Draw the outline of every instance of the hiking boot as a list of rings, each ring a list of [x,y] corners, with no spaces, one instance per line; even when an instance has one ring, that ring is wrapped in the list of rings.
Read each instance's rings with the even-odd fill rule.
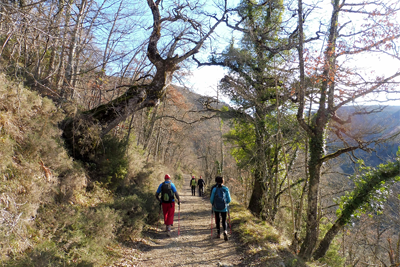
[[[171,237],[171,231],[169,229],[167,232],[167,236],[170,237]]]
[[[220,239],[221,235],[219,234],[218,233],[216,237],[214,238],[219,239]]]
[[[228,241],[228,236],[226,230],[224,233],[224,240],[227,241]]]

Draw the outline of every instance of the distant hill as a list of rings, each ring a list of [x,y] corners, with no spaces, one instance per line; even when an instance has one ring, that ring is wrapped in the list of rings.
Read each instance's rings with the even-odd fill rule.
[[[374,127],[380,127],[384,134],[388,134],[399,128],[400,124],[400,106],[388,106],[384,107],[374,106],[365,106],[361,108],[349,107],[344,107],[339,110],[338,114],[345,117],[350,114],[359,113],[368,113],[364,114],[356,115],[352,116],[352,125],[361,128],[368,127],[370,130],[372,126]],[[376,135],[381,137],[381,132]]]
[[[400,106],[389,106],[385,107],[373,106],[363,106],[362,108],[350,107],[342,107],[337,113],[341,118],[345,120],[353,114],[358,114],[351,117],[351,123],[345,126],[351,136],[359,140],[369,141],[380,140],[380,141],[371,143],[368,147],[372,151],[368,152],[359,149],[353,153],[358,158],[363,159],[368,166],[376,166],[387,161],[395,158],[400,143],[400,139],[399,135],[400,131]],[[332,132],[329,136],[327,149],[332,151],[339,145],[343,144]],[[353,165],[345,154],[341,156],[345,163],[341,167],[347,173],[353,173]],[[342,136],[349,144],[355,144],[354,140],[348,136]]]
[[[176,85],[174,85],[174,89],[175,87],[187,100],[190,103],[194,106],[199,110],[203,109],[203,101],[206,99],[210,98],[210,97],[199,94],[188,89],[184,87]],[[221,107],[224,105],[229,105],[220,100],[218,106]]]

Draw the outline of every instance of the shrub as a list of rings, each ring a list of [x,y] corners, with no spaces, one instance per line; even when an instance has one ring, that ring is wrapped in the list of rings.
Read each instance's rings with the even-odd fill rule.
[[[53,242],[50,241],[39,244],[29,252],[23,257],[17,260],[12,261],[8,261],[5,265],[9,267],[24,267],[49,266],[47,267],[54,266],[70,266],[62,256],[58,250],[57,245]]]
[[[110,189],[115,190],[122,182],[126,177],[128,173],[128,162],[125,151],[126,147],[126,142],[123,140],[119,140],[109,135],[103,139],[102,145],[98,149],[96,158],[93,164],[90,169],[93,177],[97,177],[96,180],[100,182],[106,186]]]
[[[37,214],[37,209],[40,203],[52,202],[57,193],[58,177],[60,173],[74,173],[72,161],[68,156],[62,145],[61,133],[57,126],[59,122],[63,119],[63,115],[49,99],[40,97],[37,93],[25,89],[20,85],[9,81],[0,75],[0,177],[4,178],[0,186],[0,209],[2,216],[0,223],[0,245],[1,249],[0,258],[4,259],[9,255],[15,255],[30,247],[28,230]]]
[[[107,246],[111,245],[115,236],[116,231],[120,224],[120,218],[117,212],[109,207],[103,206],[95,208],[83,208],[78,206],[64,205],[46,205],[40,208],[40,216],[37,221],[36,229],[42,229],[37,233],[42,241],[38,243],[38,252],[44,244],[57,244],[57,247],[48,255],[52,255],[68,263],[89,263],[99,266],[107,262],[108,256],[105,252]],[[39,261],[44,260],[39,257]],[[23,259],[19,261],[24,261],[27,259]]]
[[[153,224],[157,222],[158,218],[158,203],[154,197],[154,193],[143,187],[132,185],[123,189],[121,187],[119,192],[124,192],[124,195],[115,199],[115,202],[110,206],[117,211],[120,215],[123,223],[122,227],[118,231],[119,240],[126,240],[130,238],[132,240],[141,236],[142,229],[147,224]]]

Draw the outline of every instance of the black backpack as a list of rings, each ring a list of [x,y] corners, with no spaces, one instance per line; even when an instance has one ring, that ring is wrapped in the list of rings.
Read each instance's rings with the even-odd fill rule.
[[[214,196],[213,206],[215,210],[223,210],[228,207],[227,206],[225,192],[221,187],[216,186],[215,189],[216,190]]]
[[[162,185],[161,190],[161,199],[163,203],[169,203],[173,202],[174,198],[174,194],[172,189],[171,187],[171,183],[165,183],[165,181]]]
[[[199,179],[198,181],[198,185],[201,187],[203,187],[204,183],[204,180],[203,179]]]

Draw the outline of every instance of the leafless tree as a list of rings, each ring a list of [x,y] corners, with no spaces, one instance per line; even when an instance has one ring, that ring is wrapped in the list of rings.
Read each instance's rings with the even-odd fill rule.
[[[298,5],[299,45],[300,87],[298,91],[299,101],[299,106],[297,115],[298,121],[310,139],[310,157],[308,167],[309,176],[306,235],[300,250],[300,256],[308,260],[313,256],[317,259],[323,256],[333,238],[344,225],[336,225],[335,231],[330,231],[320,243],[318,249],[315,250],[318,241],[319,217],[319,201],[321,174],[324,163],[345,153],[360,149],[366,149],[368,145],[366,140],[351,137],[347,135],[343,147],[331,153],[325,151],[325,136],[329,123],[333,121],[337,124],[338,134],[342,136],[348,133],[344,125],[351,123],[351,116],[341,119],[337,112],[341,107],[369,94],[380,92],[390,91],[396,78],[400,73],[396,71],[374,79],[370,76],[365,76],[353,66],[348,65],[350,60],[369,53],[377,53],[388,54],[397,59],[396,44],[399,37],[399,25],[391,23],[393,17],[398,11],[397,2],[384,3],[378,1],[361,4],[354,4],[336,0],[332,2],[332,12],[326,32],[326,45],[324,49],[324,54],[320,57],[314,57],[314,64],[309,64],[311,55],[306,53],[304,45],[304,26],[307,22],[306,18],[312,10],[303,10],[303,1],[299,0]],[[316,111],[308,123],[304,117],[304,109],[306,102],[305,94],[309,90],[316,90]],[[365,19],[366,23],[354,22],[345,16],[349,14]],[[313,78],[314,84],[311,88],[306,86],[306,76]]]
[[[226,0],[221,7],[219,17],[208,14],[204,11],[200,11],[203,4],[197,1],[194,2],[188,1],[181,3],[172,3],[170,6],[161,8],[162,2],[149,0],[147,3],[152,15],[153,21],[152,30],[148,39],[147,52],[147,57],[154,68],[154,72],[150,72],[148,82],[132,85],[124,94],[117,98],[92,110],[85,112],[85,120],[98,124],[100,135],[103,136],[134,112],[147,107],[158,106],[161,100],[165,95],[168,87],[172,81],[174,72],[178,70],[183,62],[195,54],[199,52],[203,45],[210,37],[220,23],[224,21],[228,12],[227,4]],[[74,133],[73,124],[73,120],[65,124],[64,135],[68,141],[72,144],[74,140],[80,139]]]

